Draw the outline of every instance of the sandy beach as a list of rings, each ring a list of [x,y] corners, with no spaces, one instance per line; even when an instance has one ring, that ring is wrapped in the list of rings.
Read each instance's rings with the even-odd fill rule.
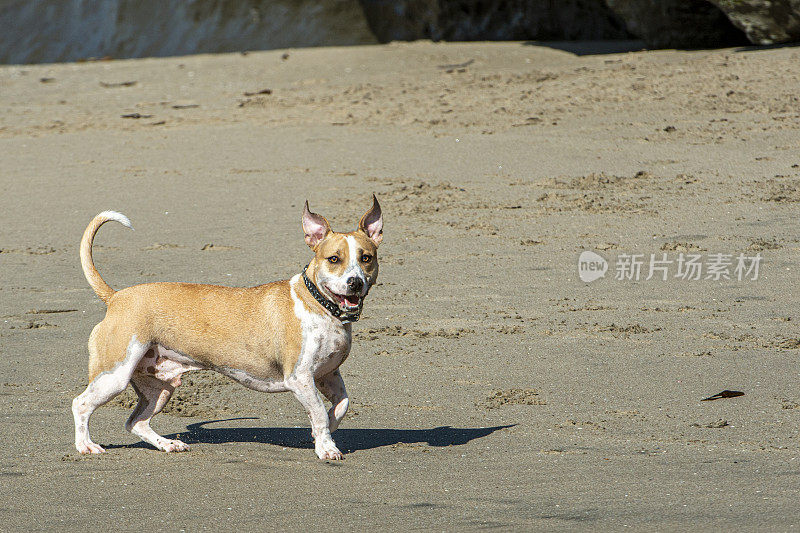
[[[634,51],[636,43],[577,44],[485,43],[414,43],[28,66],[0,66],[0,495],[2,531],[175,531],[279,529],[499,531],[562,530],[793,530],[800,527],[800,348],[797,218],[800,213],[800,48]],[[130,390],[94,414],[91,435],[108,453],[84,458],[74,450],[70,401],[86,387],[87,337],[106,310],[82,277],[77,253],[81,233],[94,215],[110,208],[129,215],[136,231],[109,224],[99,232],[94,249],[98,271],[115,288],[153,281],[184,281],[246,286],[292,277],[310,260],[299,221],[305,199],[338,230],[352,230],[376,193],[386,218],[378,281],[355,328],[353,349],[342,369],[352,408],[334,438],[347,457],[343,462],[320,462],[314,454],[307,415],[292,395],[256,393],[211,372],[191,373],[153,427],[192,445],[190,453],[162,454],[123,430],[135,396]],[[678,257],[700,256],[706,266],[719,253],[733,261],[725,276],[678,277]],[[578,257],[588,250],[608,261],[606,276],[590,283],[579,280]],[[635,254],[645,259],[639,279],[616,279],[621,259]],[[758,276],[734,271],[738,256],[760,258]],[[648,278],[651,254],[669,265]],[[711,401],[700,401],[724,390],[744,393]]]

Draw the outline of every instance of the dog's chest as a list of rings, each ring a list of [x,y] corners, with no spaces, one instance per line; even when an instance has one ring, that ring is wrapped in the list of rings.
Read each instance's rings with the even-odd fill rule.
[[[328,314],[322,314],[309,310],[297,295],[294,287],[299,286],[302,282],[299,275],[295,275],[290,282],[291,296],[294,302],[294,313],[300,323],[301,335],[301,351],[296,367],[305,371],[309,371],[316,376],[323,376],[335,370],[346,358],[349,354],[352,336],[350,323],[344,323]]]
[[[315,375],[322,376],[336,369],[349,355],[352,337],[350,324],[344,324],[336,318],[309,313],[301,317],[302,337],[302,348],[300,360],[300,364],[308,368]]]

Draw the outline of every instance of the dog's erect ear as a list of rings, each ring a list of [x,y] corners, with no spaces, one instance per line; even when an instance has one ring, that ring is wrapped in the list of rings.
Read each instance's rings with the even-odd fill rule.
[[[379,246],[382,240],[382,236],[383,222],[381,209],[377,199],[373,193],[373,204],[371,208],[361,219],[359,223],[359,229],[365,233],[374,242],[376,246]]]
[[[323,216],[310,212],[308,202],[306,200],[302,217],[302,224],[305,236],[305,241],[310,248],[314,249],[327,235],[331,230],[328,222]]]

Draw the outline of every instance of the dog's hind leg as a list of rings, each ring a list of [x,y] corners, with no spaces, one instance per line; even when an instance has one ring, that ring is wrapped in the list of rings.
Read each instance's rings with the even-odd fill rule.
[[[156,377],[135,373],[130,381],[139,397],[138,404],[125,424],[125,428],[161,451],[170,452],[189,451],[189,446],[182,441],[168,439],[156,433],[150,426],[150,419],[161,411],[170,398],[175,389],[173,385]]]
[[[75,427],[75,447],[81,454],[105,452],[103,448],[92,441],[89,435],[89,419],[95,410],[115,397],[126,388],[137,365],[149,348],[149,345],[140,343],[134,334],[128,344],[125,359],[116,364],[113,369],[102,372],[93,379],[84,392],[74,399],[72,405]]]

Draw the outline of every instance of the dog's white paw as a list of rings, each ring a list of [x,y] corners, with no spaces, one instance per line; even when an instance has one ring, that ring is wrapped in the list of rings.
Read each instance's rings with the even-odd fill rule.
[[[318,453],[319,458],[323,460],[343,460],[344,458],[343,454],[337,448],[332,451],[326,451],[321,457]]]
[[[100,454],[105,452],[105,449],[90,440],[86,440],[81,442],[76,442],[76,448],[80,454]]]
[[[329,439],[322,441],[318,440],[315,444],[315,451],[320,460],[340,460],[344,459],[342,452],[338,449],[333,441]]]
[[[167,452],[180,452],[189,451],[189,445],[179,440],[175,440],[163,439],[164,440],[159,442],[157,447],[162,451]]]

